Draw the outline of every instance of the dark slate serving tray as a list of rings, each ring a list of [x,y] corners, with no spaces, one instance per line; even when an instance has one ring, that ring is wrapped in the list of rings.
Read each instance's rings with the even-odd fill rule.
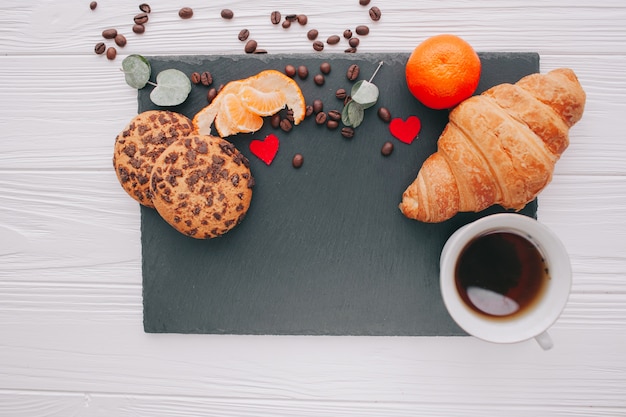
[[[230,139],[249,158],[256,185],[250,210],[244,222],[221,238],[205,241],[191,239],[173,230],[153,209],[141,208],[144,326],[146,332],[242,334],[351,335],[461,335],[465,334],[450,318],[441,300],[438,281],[440,251],[448,237],[459,227],[487,214],[504,211],[495,207],[481,213],[460,214],[441,224],[426,224],[404,218],[397,207],[404,189],[412,182],[425,158],[436,150],[436,140],[447,122],[447,112],[426,109],[407,92],[403,68],[409,54],[349,54],[333,55],[325,54],[150,57],[154,75],[167,68],[177,68],[186,73],[211,71],[216,85],[255,74],[264,69],[283,70],[286,64],[306,65],[311,73],[305,81],[298,80],[308,104],[322,98],[326,110],[343,108],[334,95],[336,89],[352,87],[345,75],[347,67],[356,62],[361,68],[361,79],[369,79],[380,61],[385,63],[374,80],[382,92],[376,106],[366,111],[366,119],[350,140],[307,119],[289,133],[272,129],[267,121],[261,131]],[[483,72],[477,93],[502,82],[514,82],[525,75],[539,71],[539,56],[534,53],[481,53]],[[378,106],[386,106],[395,117],[419,116],[423,126],[418,139],[408,146],[391,137],[387,126],[375,116]],[[249,152],[249,141],[263,138],[271,132],[280,138],[280,148],[272,166],[267,166]],[[207,87],[195,86],[185,104],[170,109],[191,117],[206,104]],[[321,88],[312,80],[323,61],[331,62],[332,71]],[[157,108],[149,99],[150,86],[139,91],[139,112]],[[387,139],[393,141],[396,148],[390,157],[381,156],[380,148]],[[298,171],[290,163],[295,152],[303,154],[305,163]],[[521,213],[536,217],[537,201],[532,202]]]

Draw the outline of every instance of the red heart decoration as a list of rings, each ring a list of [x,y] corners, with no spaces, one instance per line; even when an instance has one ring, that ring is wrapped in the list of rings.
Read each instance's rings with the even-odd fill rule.
[[[411,144],[414,139],[416,138],[420,131],[421,127],[421,123],[420,119],[416,116],[409,116],[406,121],[400,118],[395,118],[390,122],[389,129],[391,134],[396,138],[402,142],[407,144]]]
[[[251,152],[269,166],[272,162],[274,158],[277,153],[279,146],[279,139],[273,134],[268,134],[264,140],[252,140],[249,145],[249,148]]]

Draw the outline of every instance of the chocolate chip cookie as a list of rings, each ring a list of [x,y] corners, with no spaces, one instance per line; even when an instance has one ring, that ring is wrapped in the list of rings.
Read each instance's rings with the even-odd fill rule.
[[[155,162],[150,182],[155,207],[161,216],[176,229],[187,236],[199,239],[215,238],[229,231],[243,220],[250,205],[254,183],[254,179],[250,172],[248,159],[236,149],[232,143],[219,137],[191,135],[180,139],[169,146]]]
[[[141,204],[148,207],[154,207],[150,190],[149,183],[153,165],[156,160],[166,148],[178,139],[190,135],[193,129],[191,120],[180,114],[168,111],[154,110],[141,113],[134,118],[116,138],[114,150],[113,163],[119,182],[129,195]]]

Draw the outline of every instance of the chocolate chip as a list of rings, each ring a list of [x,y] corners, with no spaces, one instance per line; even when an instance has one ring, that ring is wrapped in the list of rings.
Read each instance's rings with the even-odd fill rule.
[[[184,7],[180,9],[178,13],[180,18],[184,19],[188,19],[192,17],[194,13],[192,8],[188,7]]]
[[[300,153],[296,153],[298,154],[295,154],[292,160],[292,164],[294,168],[298,169],[299,168],[303,165],[303,157]]]
[[[393,143],[389,141],[386,141],[383,145],[381,149],[381,154],[385,156],[389,156],[393,151],[394,147]]]
[[[239,32],[238,37],[238,39],[241,41],[246,41],[248,38],[250,34],[249,30],[247,29],[243,29]]]

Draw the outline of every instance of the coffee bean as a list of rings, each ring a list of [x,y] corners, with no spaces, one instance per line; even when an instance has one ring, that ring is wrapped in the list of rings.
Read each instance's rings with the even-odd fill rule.
[[[270,16],[270,21],[271,19],[272,24],[279,24],[281,21],[281,13],[278,11],[273,11]]]
[[[95,45],[94,50],[95,53],[100,55],[104,53],[106,50],[106,46],[104,42],[100,42]]]
[[[299,168],[303,165],[303,157],[301,154],[297,153],[298,154],[295,154],[292,160],[292,164],[294,168],[298,169]]]
[[[358,35],[363,36],[367,35],[369,32],[369,27],[365,25],[358,25],[355,30]]]
[[[210,103],[214,100],[218,93],[217,89],[213,88],[212,88],[208,90],[207,95],[207,101]]]
[[[343,37],[347,39],[350,39],[353,35],[352,31],[349,29],[345,29],[343,33]]]
[[[328,127],[326,128],[333,130],[338,128],[339,126],[339,122],[335,120],[327,120],[326,126]]]
[[[325,123],[326,123],[327,117],[326,113],[322,112],[318,112],[315,118],[315,120],[316,124],[321,125]]]
[[[127,44],[127,40],[125,36],[121,34],[117,34],[117,36],[115,36],[114,41],[118,46],[123,47]]]
[[[336,110],[331,110],[327,112],[328,117],[332,120],[338,121],[341,120],[341,112],[340,112]]]
[[[350,39],[349,40],[348,42],[351,47],[355,48],[359,45],[360,41],[360,39],[355,37]]]
[[[369,5],[370,1],[371,0],[359,0],[359,4],[363,6],[365,6]]]
[[[394,146],[392,142],[388,141],[386,141],[383,145],[381,149],[381,154],[385,156],[389,156],[393,151],[394,150]]]
[[[324,63],[320,64],[320,71],[324,74],[329,74],[331,70],[331,66],[329,62],[322,62]]]
[[[238,39],[241,41],[246,41],[248,38],[250,34],[249,30],[247,29],[243,29],[239,32],[238,37]]]
[[[188,19],[192,17],[194,12],[193,13],[193,9],[189,7],[184,7],[180,9],[178,13],[180,18],[184,19]]]
[[[341,38],[337,35],[332,35],[328,37],[326,42],[330,45],[334,45],[338,43],[339,43],[340,39]]]
[[[230,9],[222,9],[220,13],[221,17],[224,19],[232,19],[234,16],[234,12]]]
[[[303,26],[307,24],[308,22],[308,18],[306,15],[302,14],[301,14],[297,16],[297,20],[299,24]]]
[[[244,51],[247,53],[253,53],[256,49],[258,45],[256,41],[254,40],[248,40],[246,44],[245,43]]]
[[[324,85],[325,81],[325,79],[324,75],[320,74],[316,74],[314,77],[314,81],[316,85],[320,86]]]
[[[318,37],[319,33],[319,31],[315,29],[312,29],[307,32],[307,38],[312,41],[316,39]]]
[[[118,33],[116,29],[110,28],[112,29],[106,29],[102,31],[102,37],[106,39],[114,39],[117,35]]]
[[[289,14],[285,16],[285,18],[287,21],[294,22],[297,20],[298,15],[294,14]]]
[[[340,100],[344,100],[345,99],[347,95],[347,91],[345,89],[341,88],[337,90],[335,94],[336,98]]]
[[[355,53],[357,52],[357,48],[354,47],[350,47],[343,51],[346,53]]]
[[[91,10],[95,10],[97,7],[97,3],[96,1],[92,1],[89,6]]]
[[[263,49],[257,48],[254,52],[254,54],[266,54],[269,52],[265,49]]]
[[[151,13],[151,9],[150,5],[146,3],[143,3],[139,5],[139,10],[146,13]]]
[[[211,73],[207,71],[205,71],[200,74],[200,81],[202,85],[207,86],[211,85],[213,83],[213,79]]]
[[[369,13],[370,17],[373,21],[379,21],[381,17],[382,14],[380,9],[378,7],[374,6],[369,9]]]
[[[116,48],[114,47],[109,47],[106,51],[106,56],[109,60],[113,60],[116,58],[117,52]]]
[[[282,26],[284,29],[288,29],[291,25],[291,21],[287,20],[285,20],[282,22]]]
[[[142,24],[134,24],[132,28],[132,31],[137,34],[141,34],[145,32],[145,26]]]
[[[284,71],[286,75],[292,78],[296,75],[297,70],[296,70],[295,66],[289,64],[285,66],[285,70]]]
[[[341,130],[341,135],[345,138],[353,138],[355,133],[354,129],[350,127],[343,127]]]
[[[348,80],[353,81],[357,79],[359,75],[360,71],[360,69],[358,65],[357,64],[353,64],[349,66],[346,75],[348,79]]]
[[[351,96],[347,95],[344,100],[344,106],[348,104],[352,99]]]
[[[308,77],[308,69],[306,66],[302,65],[297,68],[297,73],[300,78],[304,80],[305,79]]]
[[[323,111],[323,104],[322,100],[318,99],[315,99],[313,102],[313,110],[315,114],[317,114]]]
[[[318,51],[322,51],[324,48],[324,43],[318,40],[315,40],[312,45],[314,50],[320,52]]]
[[[271,116],[270,121],[271,126],[276,129],[280,127],[280,125],[281,117],[279,113],[275,113],[275,114]]]
[[[147,13],[143,12],[136,15],[135,14],[134,20],[135,24],[138,24],[143,25],[148,22],[149,18]]]
[[[291,122],[292,123],[294,123],[294,111],[291,109],[287,109],[285,113],[285,118]]]
[[[280,122],[280,127],[284,132],[288,132],[292,130],[293,127],[292,122],[291,122],[287,119],[282,119]]]
[[[387,123],[391,121],[392,117],[390,111],[386,108],[384,107],[380,107],[377,112],[379,118],[383,121]]]
[[[200,83],[201,79],[201,76],[199,72],[193,72],[190,77],[190,79],[193,84],[197,84]]]
[[[311,105],[307,105],[305,109],[305,117],[309,117],[314,113],[313,106]]]

